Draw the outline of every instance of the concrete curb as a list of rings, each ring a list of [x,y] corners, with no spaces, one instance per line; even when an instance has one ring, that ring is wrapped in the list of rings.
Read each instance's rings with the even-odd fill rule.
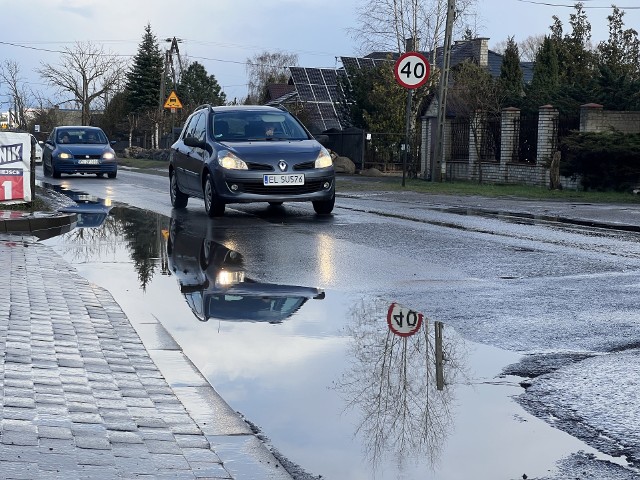
[[[76,213],[48,212],[31,212],[7,210],[0,210],[0,233],[17,234],[30,234],[42,240],[49,238],[71,231],[76,225],[78,218]]]

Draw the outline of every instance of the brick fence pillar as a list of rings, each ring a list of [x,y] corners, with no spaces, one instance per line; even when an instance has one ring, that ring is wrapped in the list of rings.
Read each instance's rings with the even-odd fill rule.
[[[538,123],[537,152],[536,165],[542,166],[547,164],[551,159],[557,147],[557,125],[559,114],[558,110],[550,105],[545,105],[540,107],[539,112]]]
[[[502,168],[508,163],[517,160],[519,144],[519,135],[520,131],[519,127],[520,113],[520,109],[513,107],[509,107],[502,110],[501,121],[501,139],[500,162]]]
[[[591,103],[580,106],[580,132],[597,132],[603,130],[604,116],[604,110],[602,105],[594,103]]]

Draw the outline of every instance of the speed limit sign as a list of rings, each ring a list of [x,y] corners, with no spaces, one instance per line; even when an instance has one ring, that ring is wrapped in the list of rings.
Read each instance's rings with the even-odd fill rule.
[[[421,327],[423,319],[423,315],[420,313],[400,305],[396,303],[392,303],[388,309],[387,322],[391,331],[395,334],[401,336],[410,336],[416,333]]]
[[[418,52],[407,52],[400,56],[394,66],[394,74],[397,82],[402,86],[406,88],[413,89],[423,86],[428,80],[430,73],[430,65],[425,56]]]

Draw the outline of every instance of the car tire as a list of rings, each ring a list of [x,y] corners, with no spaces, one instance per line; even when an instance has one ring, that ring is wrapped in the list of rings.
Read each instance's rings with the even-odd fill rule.
[[[205,179],[204,192],[204,198],[205,210],[207,214],[210,218],[219,217],[224,215],[225,208],[225,204],[219,198],[216,194],[211,175],[207,174]]]
[[[335,201],[335,195],[329,200],[322,200],[312,201],[313,207],[316,213],[320,215],[326,215],[331,214],[334,207]]]
[[[177,208],[184,208],[187,206],[189,198],[187,194],[183,193],[179,188],[177,184],[177,179],[175,174],[172,170],[170,173],[170,195],[172,207]]]
[[[96,173],[96,177],[101,178],[104,176],[104,173],[100,172],[102,173]]]
[[[270,206],[274,206],[275,207],[283,205],[283,202],[268,202]]]
[[[61,173],[56,170],[55,166],[52,161],[51,168],[51,174],[53,178],[57,179],[61,178]]]
[[[117,176],[117,171],[113,172],[110,172],[107,174],[108,178],[113,179],[115,179]]]
[[[43,167],[43,175],[46,177],[50,177],[51,175],[50,169],[47,167],[46,162],[43,162],[42,169]]]

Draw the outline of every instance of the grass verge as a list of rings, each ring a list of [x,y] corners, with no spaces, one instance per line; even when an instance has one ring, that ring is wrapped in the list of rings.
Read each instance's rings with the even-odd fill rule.
[[[338,189],[344,191],[370,191],[374,190],[391,191],[412,191],[420,193],[438,195],[451,195],[478,196],[494,198],[515,198],[552,201],[577,201],[591,203],[613,203],[640,204],[640,195],[622,192],[575,191],[571,190],[551,190],[541,187],[516,185],[480,184],[473,182],[433,182],[416,179],[405,179],[405,187],[402,186],[402,178],[394,176],[377,177],[339,176],[337,183]]]

